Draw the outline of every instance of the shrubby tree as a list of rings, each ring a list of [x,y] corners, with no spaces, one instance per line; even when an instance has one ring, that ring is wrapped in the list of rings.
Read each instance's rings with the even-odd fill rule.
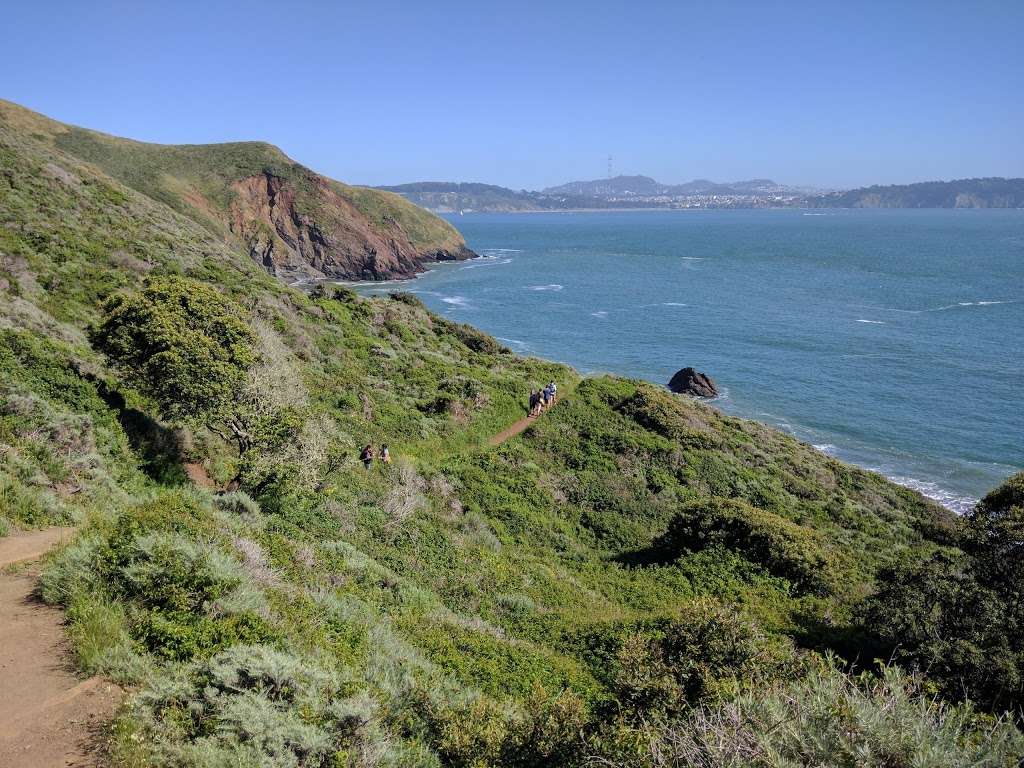
[[[91,340],[128,382],[153,400],[164,417],[176,421],[206,425],[216,429],[227,426],[243,454],[253,440],[239,414],[238,401],[249,373],[259,359],[255,336],[237,304],[209,285],[179,275],[151,279],[140,292],[114,295],[103,304],[103,316],[91,334]]]
[[[154,401],[162,416],[174,421],[203,426],[236,445],[241,459],[232,487],[242,484],[258,492],[281,482],[300,490],[315,489],[326,467],[339,462],[332,445],[350,447],[327,416],[309,414],[307,391],[296,358],[274,329],[259,318],[250,323],[239,304],[207,284],[179,276],[151,279],[140,292],[114,296],[103,305],[103,317],[90,336],[94,345],[129,382]]]
[[[917,663],[942,685],[947,696],[955,698],[970,697],[989,709],[1019,709],[1024,703],[1024,512],[1024,473],[1020,473],[986,496],[961,523],[960,550],[940,550],[924,561],[899,564],[880,573],[877,590],[866,610],[865,623],[881,636],[888,652]]]

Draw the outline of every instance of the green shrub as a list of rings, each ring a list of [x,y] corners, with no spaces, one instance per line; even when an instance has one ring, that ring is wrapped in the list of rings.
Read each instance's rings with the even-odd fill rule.
[[[174,419],[198,419],[203,422],[228,416],[248,370],[257,360],[254,335],[244,319],[240,307],[211,286],[191,279],[170,276],[151,279],[140,293],[112,296],[103,306],[104,317],[91,334],[92,343],[134,384],[153,397],[164,414]]]
[[[399,302],[420,310],[427,311],[425,304],[418,297],[411,293],[407,292],[392,292],[388,295],[391,300]]]
[[[735,694],[741,684],[756,680],[768,680],[783,675],[794,662],[792,649],[785,644],[769,639],[752,623],[734,610],[705,599],[687,604],[676,618],[624,637],[615,660],[615,675],[612,687],[625,717],[642,719],[654,713],[677,714],[692,704],[709,699],[722,698]]]
[[[489,335],[484,333],[469,325],[456,323],[442,318],[434,318],[434,326],[438,331],[449,334],[470,350],[481,354],[494,355],[508,355],[512,354],[510,350]]]
[[[259,645],[236,645],[203,662],[188,665],[177,677],[154,680],[137,694],[134,704],[137,718],[144,724],[157,752],[176,765],[217,766],[227,765],[328,766],[348,749],[356,750],[374,735],[370,726],[376,704],[366,696],[353,696],[335,673],[313,661]]]
[[[852,768],[962,768],[969,765],[984,768],[1014,768],[1024,757],[1024,736],[1007,720],[994,721],[978,716],[969,705],[947,705],[925,694],[920,678],[909,677],[895,667],[884,668],[878,676],[865,674],[853,679],[831,665],[800,680],[745,694],[731,702],[699,708],[685,718],[664,724],[644,724],[637,728],[607,728],[591,750],[593,760],[606,765],[654,768],[677,765],[698,768],[789,768],[793,766],[848,766]]]
[[[655,541],[654,548],[668,562],[687,552],[696,552],[717,546],[738,551],[773,574],[786,578],[802,589],[825,590],[835,562],[826,549],[821,536],[812,530],[738,500],[713,497],[688,503],[672,521],[664,534]]]
[[[214,497],[214,503],[216,507],[222,511],[232,514],[242,516],[247,516],[254,519],[260,515],[260,509],[259,504],[243,491],[235,491],[218,495]]]

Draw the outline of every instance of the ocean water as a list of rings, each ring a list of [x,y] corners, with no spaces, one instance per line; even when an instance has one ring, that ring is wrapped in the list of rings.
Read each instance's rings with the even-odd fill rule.
[[[449,217],[482,259],[438,267],[405,285],[434,310],[492,333],[516,351],[569,363],[584,372],[613,372],[664,384],[677,369],[690,365],[713,376],[725,394],[714,403],[724,411],[773,424],[839,458],[880,472],[961,511],[1024,464],[1024,211],[891,210],[785,211],[665,211],[529,214],[476,214]],[[394,290],[394,285],[377,285],[362,290]]]

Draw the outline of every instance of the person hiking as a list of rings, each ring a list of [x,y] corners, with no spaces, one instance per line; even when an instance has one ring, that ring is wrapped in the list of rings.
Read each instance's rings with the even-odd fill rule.
[[[372,445],[368,444],[361,450],[360,459],[363,463],[365,467],[368,471],[371,467],[374,456]]]
[[[528,416],[533,417],[537,415],[537,411],[539,400],[539,392],[535,389],[531,389],[529,399]]]
[[[551,381],[548,386],[549,394],[549,399],[552,404],[556,401],[557,397],[557,386],[555,382]]]
[[[391,458],[388,446],[386,444],[382,446],[379,457],[382,463],[387,464],[391,464]]]
[[[550,404],[549,397],[549,392],[547,388],[544,388],[541,392],[541,411],[545,410]]]

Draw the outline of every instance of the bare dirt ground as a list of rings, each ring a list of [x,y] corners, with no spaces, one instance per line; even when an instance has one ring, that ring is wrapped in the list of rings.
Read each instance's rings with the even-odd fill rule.
[[[45,605],[37,595],[39,567],[33,562],[55,545],[71,537],[73,528],[53,528],[0,538],[0,767],[11,768],[85,767],[102,765],[97,748],[101,729],[113,714],[123,694],[118,687],[98,677],[82,680],[74,674],[63,629],[63,613],[58,609]],[[8,566],[26,563],[31,565],[13,570]]]

